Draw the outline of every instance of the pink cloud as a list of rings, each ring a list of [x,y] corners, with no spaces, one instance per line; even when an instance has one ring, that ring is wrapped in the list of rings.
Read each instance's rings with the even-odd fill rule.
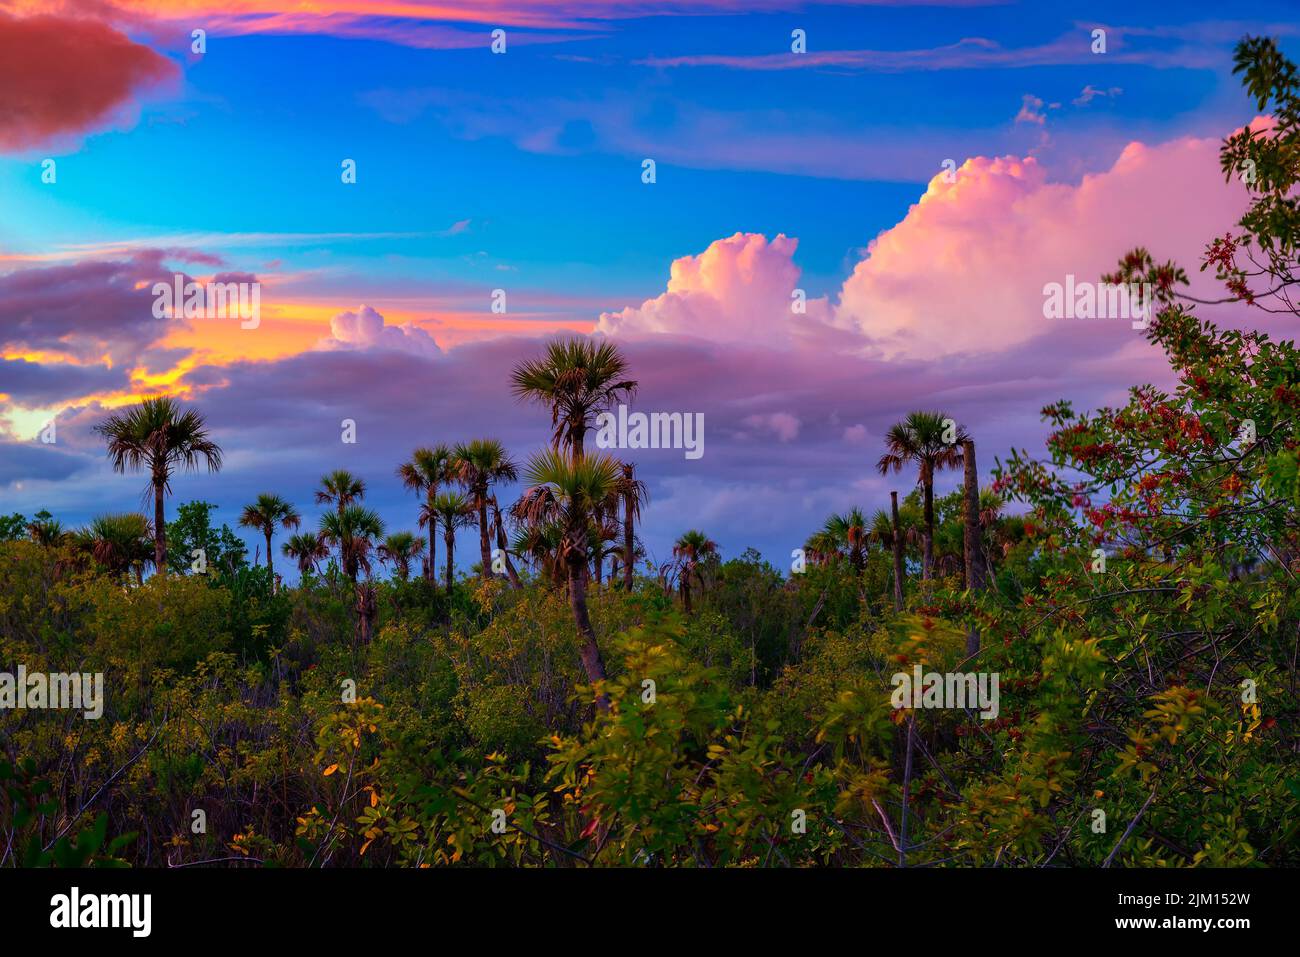
[[[673,261],[666,291],[655,298],[614,313],[602,313],[597,324],[598,332],[626,337],[657,333],[673,333],[718,341],[765,341],[771,343],[785,342],[804,315],[795,312],[794,291],[798,288],[800,268],[792,261],[799,242],[780,233],[769,242],[762,234],[739,233],[713,242],[701,254],[684,256]],[[824,316],[827,308],[824,300],[808,300],[807,315]]]
[[[428,357],[440,356],[442,352],[432,336],[419,327],[409,323],[398,326],[386,325],[384,317],[370,306],[363,305],[356,311],[344,311],[330,318],[331,336],[320,341],[319,348],[327,350],[369,350],[376,349],[409,352]]]
[[[773,435],[781,442],[791,442],[798,436],[801,425],[799,418],[788,412],[775,412],[775,413],[751,415],[742,420],[742,424],[750,428]]]
[[[950,184],[938,175],[900,223],[877,236],[842,288],[835,312],[835,324],[863,335],[881,355],[924,359],[956,354],[997,352],[1059,329],[1043,317],[1044,285],[1074,275],[1077,280],[1098,281],[1128,249],[1143,244],[1159,259],[1175,258],[1193,275],[1194,288],[1209,289],[1211,284],[1195,268],[1209,239],[1230,229],[1245,209],[1246,197],[1240,183],[1225,183],[1218,164],[1219,140],[1184,137],[1153,146],[1130,142],[1108,170],[1084,177],[1078,184],[1051,183],[1037,160],[1008,157],[968,159]],[[1110,320],[1056,320],[1089,324],[1089,333],[1117,339],[1139,335],[1126,324]]]

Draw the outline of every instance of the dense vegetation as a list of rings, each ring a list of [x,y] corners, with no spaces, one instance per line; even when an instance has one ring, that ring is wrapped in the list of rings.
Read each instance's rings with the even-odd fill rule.
[[[0,522],[0,669],[106,673],[109,692],[101,721],[59,711],[4,713],[0,865],[121,861],[144,867],[237,861],[249,866],[600,865],[676,866],[961,865],[1293,866],[1300,863],[1297,656],[1300,645],[1300,354],[1292,343],[1219,328],[1197,317],[1178,267],[1134,250],[1114,278],[1155,283],[1160,310],[1145,334],[1170,360],[1175,388],[1134,387],[1126,405],[1079,415],[1065,400],[1042,411],[1054,428],[1044,457],[1019,449],[997,462],[991,487],[974,487],[971,439],[942,412],[914,412],[897,423],[871,468],[919,482],[897,505],[837,514],[811,535],[790,573],[684,529],[668,566],[649,567],[636,539],[645,492],[632,467],[582,445],[595,414],[635,392],[634,371],[615,347],[582,339],[557,344],[515,373],[514,393],[551,412],[550,448],[521,465],[489,438],[418,449],[395,477],[413,492],[412,532],[391,534],[364,504],[365,482],[343,471],[321,479],[319,530],[305,533],[295,506],[267,493],[238,517],[267,540],[264,562],[252,565],[230,528],[213,529],[211,505],[190,502],[166,525],[163,504],[174,471],[222,463],[200,415],[164,398],[111,417],[102,428],[115,466],[149,474],[156,516],[105,516],[73,532],[47,514]],[[1236,302],[1284,307],[1296,251],[1297,100],[1293,70],[1267,41],[1246,41],[1238,54],[1249,90],[1278,122],[1269,135],[1237,134],[1224,145],[1225,174],[1251,160],[1253,205],[1240,234],[1213,242],[1206,256]],[[1002,700],[993,721],[967,710],[893,707],[891,676],[919,665],[926,671],[998,673]],[[270,567],[274,536],[302,582],[280,585]],[[966,469],[963,488],[936,499],[932,480],[943,469]],[[518,476],[527,491],[503,507],[494,490]],[[457,546],[479,558],[471,576],[454,576]]]

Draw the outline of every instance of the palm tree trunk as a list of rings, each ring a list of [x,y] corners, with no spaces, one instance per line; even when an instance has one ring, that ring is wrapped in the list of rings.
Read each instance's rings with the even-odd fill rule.
[[[477,495],[478,510],[479,516],[482,574],[483,579],[489,579],[493,577],[491,554],[488,531],[487,514],[486,489],[482,489]]]
[[[623,572],[625,589],[629,592],[633,589],[634,561],[634,536],[632,495],[624,495],[624,502],[625,513],[624,520]]]
[[[164,504],[165,486],[165,477],[161,477],[155,474],[153,479],[154,497],[154,533],[155,555],[155,574],[166,576],[166,537]]]
[[[429,520],[428,563],[426,578],[431,584],[436,581],[436,533],[437,519],[436,515],[430,513]],[[427,496],[431,505],[435,496],[436,488],[431,486]]]
[[[605,671],[593,627],[590,620],[586,601],[585,560],[580,559],[569,562],[569,594],[571,607],[582,643],[580,650],[580,656],[584,670],[589,681],[594,684],[605,679]],[[596,703],[601,710],[609,710],[608,698],[603,693],[598,696]]]
[[[967,589],[976,592],[984,590],[986,577],[982,558],[978,479],[973,440],[967,440],[963,442],[965,516],[964,531],[964,564]],[[980,647],[980,637],[977,629],[972,626],[967,630],[966,651],[968,657],[978,654]]]
[[[692,608],[690,582],[690,577],[693,567],[693,563],[687,565],[681,584],[685,612],[689,617],[692,613]]]
[[[904,573],[903,550],[903,535],[899,519],[897,491],[891,491],[891,504],[893,529],[892,542],[894,577],[894,599],[896,611],[902,612],[904,602],[903,595],[903,579]]]
[[[453,560],[454,548],[454,528],[449,521],[446,526],[444,533],[444,541],[447,553],[445,577],[446,588],[448,596],[452,594],[454,564]]]
[[[934,516],[933,495],[933,477],[926,473],[923,478],[924,518],[925,526],[923,536],[923,579],[928,580],[932,579],[933,559]]]
[[[513,589],[522,589],[522,584],[510,556],[509,545],[501,518],[500,511],[493,497],[494,527],[497,546],[501,552],[508,577]]]
[[[273,589],[275,580],[274,576],[272,554],[272,533],[269,527],[265,534],[267,549],[267,565]]]

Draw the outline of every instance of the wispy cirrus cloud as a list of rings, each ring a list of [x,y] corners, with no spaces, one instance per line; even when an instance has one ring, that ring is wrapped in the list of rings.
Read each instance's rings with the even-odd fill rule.
[[[1096,27],[1106,30],[1105,64],[1134,64],[1160,68],[1209,69],[1223,66],[1228,59],[1228,46],[1242,35],[1219,30],[1170,30],[1159,32],[1131,27],[1081,23],[1073,30],[1044,43],[1010,47],[983,36],[970,36],[940,46],[903,49],[844,49],[758,54],[693,54],[642,58],[638,64],[664,68],[689,67],[718,67],[748,71],[825,70],[890,73],[986,69],[1005,69],[1099,63],[1098,54],[1093,52],[1091,31]],[[1294,24],[1281,31],[1283,35],[1296,33]]]

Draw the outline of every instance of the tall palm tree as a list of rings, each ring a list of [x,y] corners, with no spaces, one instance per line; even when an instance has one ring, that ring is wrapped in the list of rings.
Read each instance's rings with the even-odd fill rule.
[[[622,569],[625,591],[632,591],[635,566],[635,523],[640,519],[642,507],[649,502],[649,492],[645,483],[635,478],[635,465],[624,461],[621,465],[621,474],[616,487],[616,493],[621,498],[623,507],[623,519],[622,526],[623,538]]]
[[[455,530],[473,524],[472,504],[470,498],[459,492],[445,491],[438,494],[433,502],[428,504],[431,513],[442,523],[446,556],[445,582],[448,595],[452,592],[454,572],[454,548]]]
[[[153,532],[147,517],[139,513],[125,513],[96,516],[88,527],[74,534],[75,543],[116,578],[133,569],[138,581],[142,581],[144,568],[156,560]]]
[[[957,428],[953,442],[944,441],[949,417],[941,412],[916,411],[908,414],[906,418],[890,427],[885,438],[887,452],[878,460],[877,467],[882,476],[892,471],[900,473],[907,464],[916,465],[918,472],[918,482],[923,488],[924,517],[922,579],[931,579],[934,560],[934,521],[933,488],[935,473],[942,469],[959,467],[962,463],[962,442],[970,437],[963,429]]]
[[[510,459],[502,443],[494,439],[478,439],[467,443],[458,444],[453,451],[455,474],[470,494],[473,508],[478,512],[482,568],[481,573],[484,579],[492,578],[492,562],[489,541],[487,510],[490,486],[503,481],[516,481],[518,476],[516,464]]]
[[[404,487],[424,496],[419,515],[419,528],[429,527],[427,580],[433,582],[436,578],[436,516],[430,507],[437,495],[440,486],[454,479],[452,468],[453,456],[452,451],[447,445],[439,444],[432,448],[422,447],[415,450],[410,461],[399,466],[396,473],[403,483]]]
[[[219,471],[222,461],[222,451],[209,436],[203,416],[195,410],[183,410],[173,397],[155,397],[109,417],[93,429],[107,440],[107,451],[116,472],[148,469],[154,502],[153,536],[154,540],[154,567],[158,574],[165,574],[166,560],[165,496],[170,490],[170,478],[175,470],[196,471],[201,461],[205,463],[209,472]]]
[[[516,509],[528,526],[537,527],[553,523],[563,528],[560,556],[567,571],[570,604],[581,641],[580,657],[588,678],[593,684],[604,680],[605,671],[587,606],[586,595],[589,535],[593,514],[600,503],[605,502],[617,484],[621,472],[620,463],[604,454],[567,458],[556,449],[549,449],[532,457],[524,472],[530,485]],[[608,701],[600,694],[598,704],[603,709],[608,707]]]
[[[688,530],[674,543],[673,550],[674,557],[685,566],[681,579],[681,586],[685,608],[688,616],[692,610],[690,583],[692,575],[698,576],[703,587],[703,579],[698,572],[700,559],[717,554],[718,546],[704,533],[698,530]]]
[[[341,521],[345,509],[363,500],[366,490],[365,481],[346,470],[336,470],[322,477],[321,486],[315,493],[315,499],[318,504],[332,505]],[[353,566],[349,555],[350,539],[342,539],[340,545],[340,562],[345,568]],[[355,574],[350,576],[355,582]]]
[[[554,341],[548,345],[545,355],[538,359],[521,362],[512,372],[512,390],[517,399],[545,404],[552,412],[553,433],[552,444],[555,449],[565,448],[574,459],[584,455],[584,437],[599,412],[607,410],[620,400],[628,400],[636,393],[637,381],[627,378],[628,364],[614,343],[583,338],[573,338],[566,341]]]
[[[359,505],[352,504],[344,506],[340,511],[323,514],[320,521],[320,533],[326,542],[339,548],[344,573],[355,585],[360,571],[369,576],[372,568],[370,559],[376,540],[384,536],[384,523],[377,513]]]
[[[404,531],[391,534],[379,545],[378,554],[382,561],[394,563],[399,580],[407,581],[409,577],[411,561],[424,549],[425,543],[424,537],[418,537],[409,532]]]
[[[310,570],[314,572],[317,568],[317,562],[327,557],[329,553],[328,544],[320,533],[301,532],[291,536],[282,546],[282,553],[287,557],[295,560],[301,574],[305,574]]]
[[[301,523],[301,517],[293,505],[278,495],[263,493],[258,495],[255,502],[245,506],[239,521],[240,526],[253,528],[262,532],[266,541],[267,567],[273,583],[275,581],[273,565],[272,535],[277,524],[288,530],[297,529]]]

